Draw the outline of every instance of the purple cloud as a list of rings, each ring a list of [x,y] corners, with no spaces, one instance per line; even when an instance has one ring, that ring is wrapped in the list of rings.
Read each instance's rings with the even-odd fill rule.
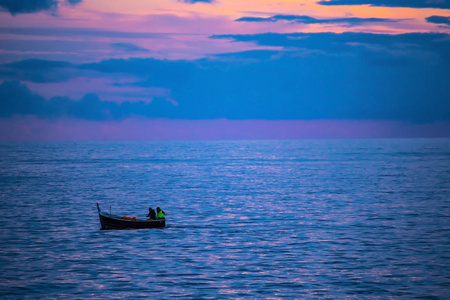
[[[94,37],[98,37],[130,39],[149,39],[168,38],[170,34],[161,33],[122,31],[118,31],[104,30],[92,28],[86,28],[66,27],[62,28],[56,27],[0,27],[0,33],[7,34],[30,36],[60,37],[73,36]]]

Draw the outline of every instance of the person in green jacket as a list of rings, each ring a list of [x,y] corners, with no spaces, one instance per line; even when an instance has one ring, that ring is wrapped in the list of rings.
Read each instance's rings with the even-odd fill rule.
[[[157,219],[164,219],[165,217],[165,213],[164,211],[159,208],[161,207],[157,207],[157,216],[156,214]]]

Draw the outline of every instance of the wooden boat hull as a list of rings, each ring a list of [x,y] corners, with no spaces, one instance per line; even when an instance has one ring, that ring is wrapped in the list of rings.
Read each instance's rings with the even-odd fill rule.
[[[137,220],[122,219],[120,216],[106,213],[101,211],[99,207],[98,202],[97,205],[98,210],[101,227],[103,229],[137,229],[156,228],[160,228],[165,227],[165,219],[150,220],[146,220],[136,219]]]

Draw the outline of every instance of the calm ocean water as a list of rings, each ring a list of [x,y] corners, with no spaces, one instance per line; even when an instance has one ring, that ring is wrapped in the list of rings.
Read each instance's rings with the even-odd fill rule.
[[[151,297],[159,299],[176,298],[356,298],[450,299],[450,139],[376,139],[360,140],[241,141],[88,143],[0,143],[0,294],[2,299],[45,298],[65,299]],[[100,230],[96,201],[105,211],[144,218],[149,206],[160,206],[166,211],[168,227],[162,229],[140,230]]]

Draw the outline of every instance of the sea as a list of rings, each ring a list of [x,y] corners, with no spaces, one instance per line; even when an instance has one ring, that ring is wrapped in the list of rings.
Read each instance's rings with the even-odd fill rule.
[[[46,142],[0,143],[0,299],[7,299],[276,299],[450,299],[450,139],[338,139],[332,140],[172,141],[144,142]],[[158,229],[123,230],[101,230],[96,203],[103,211],[145,219],[149,208],[161,207],[166,213],[166,227]]]

